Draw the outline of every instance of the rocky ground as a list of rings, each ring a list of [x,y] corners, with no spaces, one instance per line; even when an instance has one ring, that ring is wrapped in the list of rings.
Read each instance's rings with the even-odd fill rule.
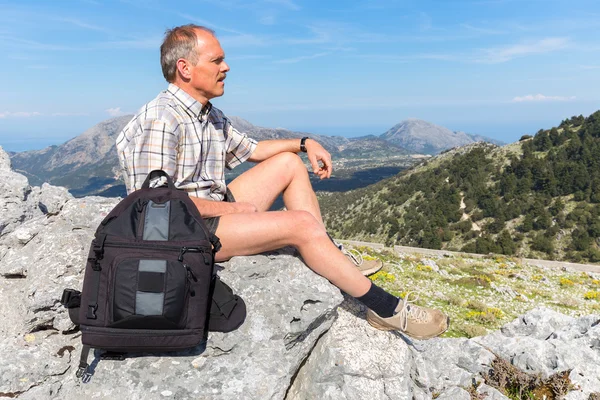
[[[390,292],[402,297],[411,292],[417,299],[416,304],[442,309],[452,317],[453,325],[444,337],[470,337],[483,335],[497,329],[535,307],[542,306],[575,317],[600,313],[600,266],[593,271],[578,271],[567,267],[567,262],[561,267],[547,267],[522,263],[520,259],[493,255],[485,257],[472,258],[456,253],[447,252],[443,255],[421,255],[418,248],[410,253],[390,249],[359,246],[358,250],[362,252],[365,258],[376,257],[385,261],[384,268],[370,279]]]
[[[446,337],[417,342],[396,333],[382,332],[371,328],[364,319],[365,309],[308,269],[292,250],[249,257],[237,257],[219,265],[221,278],[246,300],[248,316],[241,328],[229,334],[210,333],[207,344],[184,352],[161,354],[134,354],[122,361],[100,360],[100,351],[94,352],[94,375],[87,385],[74,378],[81,346],[80,334],[59,302],[64,287],[80,288],[88,247],[97,225],[118,200],[94,197],[75,199],[66,190],[52,186],[30,187],[26,178],[10,170],[9,158],[0,148],[0,171],[5,178],[0,183],[0,316],[0,397],[35,399],[127,398],[132,399],[501,399],[543,395],[581,400],[594,399],[600,391],[600,312],[593,306],[598,299],[584,296],[595,289],[594,276],[572,276],[573,285],[561,283],[560,277],[519,268],[510,260],[498,261],[497,270],[512,272],[490,276],[488,269],[475,262],[440,259],[424,260],[395,254],[373,253],[387,262],[386,270],[372,278],[392,290],[402,292],[418,286],[434,294],[420,298],[422,302],[446,307],[458,324],[460,314],[474,312],[472,319],[486,321],[488,313],[496,316],[498,326],[482,324],[483,332],[472,331],[474,337]],[[533,282],[542,292],[547,279],[548,293],[565,291],[564,296],[578,299],[580,311],[558,306],[510,282]],[[465,288],[456,282],[468,276],[478,278],[470,292],[425,286],[422,282],[450,280],[457,288]],[[421,275],[421,281],[408,282],[409,274]],[[448,336],[468,336],[456,329]],[[477,293],[487,294],[485,298],[472,299]],[[509,307],[522,301],[523,308]],[[509,276],[515,272],[524,279]],[[506,298],[514,303],[499,303]]]

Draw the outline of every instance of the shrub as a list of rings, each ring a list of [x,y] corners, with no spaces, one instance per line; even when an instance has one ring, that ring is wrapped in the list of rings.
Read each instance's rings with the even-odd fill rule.
[[[598,299],[600,295],[600,292],[596,291],[589,291],[584,294],[584,299],[589,300],[594,299]]]
[[[571,280],[563,277],[564,278],[560,278],[559,284],[562,286],[569,287],[567,286],[572,286],[576,283]]]

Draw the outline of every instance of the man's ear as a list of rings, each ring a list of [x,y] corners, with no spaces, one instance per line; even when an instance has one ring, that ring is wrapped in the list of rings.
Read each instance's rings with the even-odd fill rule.
[[[190,65],[189,61],[185,59],[181,58],[179,59],[178,59],[176,64],[178,73],[182,78],[187,80],[191,78],[191,72],[189,67]]]

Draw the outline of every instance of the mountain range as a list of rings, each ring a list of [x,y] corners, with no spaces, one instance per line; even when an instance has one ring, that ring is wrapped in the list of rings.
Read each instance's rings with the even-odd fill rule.
[[[429,159],[415,167],[367,187],[342,193],[321,194],[320,199],[321,210],[329,232],[336,238],[381,242],[389,246],[398,245],[480,253],[498,253],[515,256],[575,261],[600,262],[600,110],[586,118],[580,116],[565,120],[557,127],[540,131],[534,136],[524,135],[519,142],[500,147],[485,143],[476,143],[454,149]]]
[[[106,120],[94,126],[78,136],[60,145],[55,145],[39,150],[11,153],[11,162],[15,170],[27,176],[32,185],[39,185],[44,182],[66,187],[76,196],[96,195],[109,196],[118,196],[126,194],[119,173],[119,166],[115,146],[115,141],[118,134],[133,116],[127,115]],[[459,132],[453,132],[445,128],[417,119],[406,120],[379,136],[372,135],[355,138],[320,135],[302,132],[297,132],[281,128],[269,128],[256,126],[239,117],[233,116],[229,118],[237,129],[258,140],[286,138],[296,138],[307,136],[319,141],[332,155],[334,159],[351,160],[363,160],[362,163],[353,163],[353,168],[368,167],[375,160],[382,160],[414,153],[432,154],[446,149],[471,143],[483,139],[490,142],[496,142],[491,139]]]

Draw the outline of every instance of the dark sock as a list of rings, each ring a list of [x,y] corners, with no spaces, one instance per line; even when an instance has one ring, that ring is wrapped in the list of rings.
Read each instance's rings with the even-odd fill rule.
[[[386,318],[393,316],[395,310],[399,302],[399,299],[372,283],[368,292],[362,296],[355,298],[358,300],[381,317]]]

